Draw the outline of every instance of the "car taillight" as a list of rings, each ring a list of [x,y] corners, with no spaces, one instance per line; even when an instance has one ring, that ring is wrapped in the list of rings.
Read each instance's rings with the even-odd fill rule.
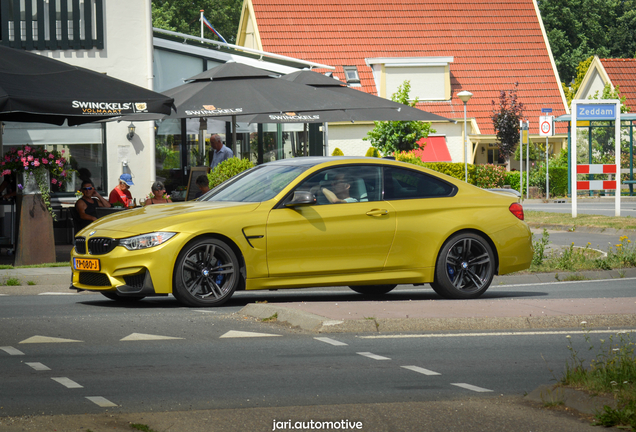
[[[518,203],[512,203],[509,208],[510,212],[520,220],[524,220],[524,214],[522,205]]]

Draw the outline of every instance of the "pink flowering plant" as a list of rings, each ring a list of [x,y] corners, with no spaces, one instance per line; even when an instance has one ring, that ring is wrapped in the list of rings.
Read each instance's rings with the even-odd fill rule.
[[[66,182],[70,180],[73,171],[64,155],[64,150],[60,151],[55,150],[49,151],[42,147],[38,147],[26,145],[19,148],[11,148],[4,156],[0,163],[0,167],[3,175],[16,175],[17,186],[20,191],[25,187],[21,183],[23,180],[22,174],[24,173],[34,177],[46,205],[54,220],[55,216],[50,204],[50,185],[48,185],[45,172],[48,171],[51,185],[56,185],[61,189]]]

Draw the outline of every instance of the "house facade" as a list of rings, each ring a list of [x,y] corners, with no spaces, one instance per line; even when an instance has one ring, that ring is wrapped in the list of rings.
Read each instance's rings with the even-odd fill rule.
[[[630,107],[630,112],[636,112],[636,59],[601,59],[597,56],[595,56],[583,79],[574,99],[587,99],[596,95],[602,95],[605,86],[609,84],[612,90],[619,89],[621,96],[625,97],[625,106]]]
[[[455,120],[457,123],[433,123],[436,132],[432,137],[445,143],[453,162],[464,162],[464,104],[456,95],[467,90],[473,95],[466,105],[469,163],[501,163],[491,116],[497,105],[500,92],[514,89],[516,82],[518,98],[524,105],[524,116],[530,122],[530,140],[546,143],[539,133],[539,120],[543,108],[551,108],[555,117],[569,112],[537,5],[535,0],[516,0],[496,3],[470,0],[426,0],[385,2],[380,0],[363,0],[353,3],[341,1],[299,0],[292,3],[275,0],[245,0],[236,44],[335,66],[333,75],[353,87],[388,99],[406,79],[411,83],[410,98],[419,100],[418,108]],[[370,145],[362,139],[373,126],[373,122],[361,123],[329,123],[329,147],[338,147],[347,155],[364,155]],[[551,150],[557,152],[568,143],[566,125],[558,124],[555,136],[550,138]],[[518,162],[512,161],[511,168],[518,168]]]
[[[20,2],[0,0],[0,44],[26,50],[74,65],[96,71],[159,92],[181,85],[185,79],[228,61],[241,62],[282,74],[314,66],[328,66],[253,50],[239,50],[229,45],[205,39],[152,28],[151,0],[57,0]],[[72,127],[33,123],[3,122],[0,142],[5,151],[14,146],[29,144],[64,151],[76,169],[87,169],[98,189],[109,193],[122,173],[132,173],[134,184],[130,192],[139,201],[149,193],[151,184],[156,180],[164,180],[169,192],[187,186],[189,167],[202,164],[197,158],[200,145],[212,133],[226,134],[227,126],[224,122],[209,121],[202,131],[199,118],[173,121],[135,121],[133,136],[129,135],[130,121],[108,121]],[[239,137],[243,139],[238,154],[250,156],[250,134],[257,131],[256,125],[241,125]],[[77,178],[75,186],[68,191],[54,191],[54,197],[74,201],[74,191],[80,186]]]

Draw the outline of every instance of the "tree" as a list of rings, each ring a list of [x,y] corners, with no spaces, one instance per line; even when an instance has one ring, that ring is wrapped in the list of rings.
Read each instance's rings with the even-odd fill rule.
[[[630,58],[636,56],[636,0],[539,0],[537,1],[559,74],[563,81],[570,83],[575,77],[577,65],[591,56],[597,55],[601,58]]]
[[[501,89],[499,100],[499,107],[497,108],[494,100],[492,100],[493,112],[492,116],[493,126],[496,132],[498,146],[501,155],[508,161],[510,157],[514,152],[519,140],[520,121],[523,115],[523,104],[518,101],[517,92],[518,83],[515,83],[514,89],[506,91]]]
[[[404,151],[410,151],[419,148],[418,141],[435,132],[431,127],[431,123],[416,121],[385,121],[381,122],[374,122],[375,126],[373,130],[369,131],[363,139],[370,141],[372,146],[378,149],[378,151],[384,155],[390,155]],[[406,80],[399,88],[392,96],[391,100],[413,107],[417,104],[418,98],[409,103],[410,81]]]
[[[235,44],[242,6],[242,0],[200,0],[196,2],[189,0],[152,0],[152,12],[153,26],[167,30],[174,31],[195,36],[201,36],[200,10],[204,10],[204,15],[212,25],[223,37],[229,44]],[[204,37],[210,39],[218,39],[211,31],[204,26]]]
[[[594,57],[589,57],[589,58],[579,63],[577,67],[577,72],[576,77],[570,87],[563,82],[562,85],[567,102],[567,105],[570,106],[572,101],[582,82],[584,77],[592,62]]]

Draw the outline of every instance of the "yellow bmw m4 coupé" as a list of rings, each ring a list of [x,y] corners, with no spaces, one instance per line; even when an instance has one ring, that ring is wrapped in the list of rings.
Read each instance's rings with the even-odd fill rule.
[[[475,299],[487,290],[495,274],[504,274],[529,268],[533,254],[531,234],[517,197],[509,194],[486,191],[445,175],[414,165],[387,159],[346,157],[304,157],[270,162],[241,173],[194,201],[155,205],[120,212],[97,220],[76,235],[71,260],[73,275],[71,289],[94,291],[114,300],[134,300],[149,296],[173,294],[180,302],[190,306],[217,306],[228,300],[236,290],[278,289],[344,285],[363,295],[379,295],[389,292],[398,284],[429,284],[442,298]]]

